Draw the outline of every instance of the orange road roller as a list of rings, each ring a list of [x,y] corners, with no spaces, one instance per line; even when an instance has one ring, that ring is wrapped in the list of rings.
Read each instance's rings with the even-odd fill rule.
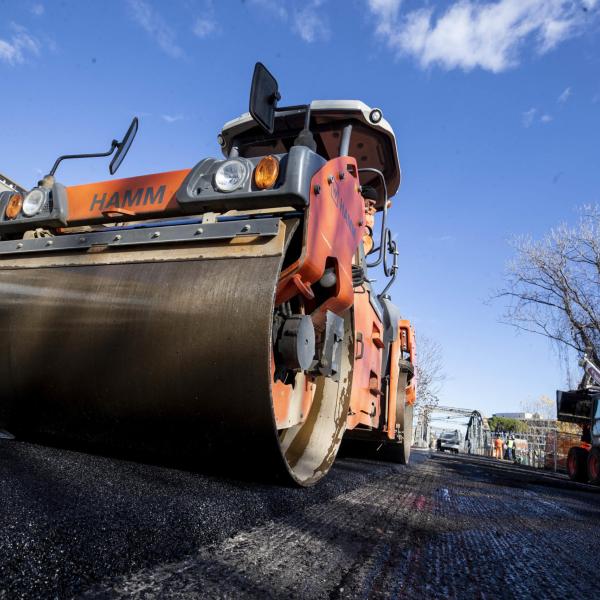
[[[226,124],[217,138],[223,158],[205,158],[189,169],[74,186],[61,185],[55,174],[64,159],[110,157],[110,174],[116,173],[138,130],[136,118],[121,141],[114,140],[107,152],[61,156],[38,186],[23,194],[12,191],[0,193],[0,427],[22,439],[185,462],[191,465],[223,468],[246,477],[310,486],[328,472],[342,444],[354,453],[406,463],[409,458],[416,384],[414,332],[387,294],[399,268],[397,245],[386,223],[390,199],[398,189],[401,175],[394,133],[380,110],[358,101],[338,100],[282,107],[276,80],[260,62],[255,66],[250,96],[250,112]],[[374,272],[387,278],[385,289],[376,294],[371,284]]]

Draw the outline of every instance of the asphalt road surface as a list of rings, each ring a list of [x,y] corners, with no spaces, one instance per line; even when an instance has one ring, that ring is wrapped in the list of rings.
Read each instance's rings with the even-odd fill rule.
[[[413,452],[413,464],[407,467],[350,459],[339,460],[325,482],[307,490],[249,484],[188,472],[0,439],[0,598],[219,598],[471,598],[592,598],[598,595],[598,550],[600,546],[600,488],[568,482],[564,476],[537,472],[482,458]]]

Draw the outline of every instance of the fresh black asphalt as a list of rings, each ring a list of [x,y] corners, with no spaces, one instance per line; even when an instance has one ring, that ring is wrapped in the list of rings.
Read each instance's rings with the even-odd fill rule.
[[[570,483],[561,475],[541,473],[488,459],[414,452],[411,467],[351,459],[338,460],[326,479],[311,489],[296,489],[235,481],[203,474],[0,439],[0,598],[224,597],[297,598],[591,598],[596,592],[597,551],[600,538],[600,488]]]

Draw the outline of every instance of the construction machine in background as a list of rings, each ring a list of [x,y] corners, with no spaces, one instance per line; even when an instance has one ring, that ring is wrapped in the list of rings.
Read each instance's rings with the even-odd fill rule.
[[[410,324],[391,301],[388,291],[398,271],[397,247],[388,225],[389,200],[401,184],[395,135],[380,111],[357,101],[314,101],[306,105],[279,107],[278,83],[262,64],[255,65],[249,113],[225,124],[218,138],[224,158],[205,158],[189,169],[66,187],[55,176],[60,163],[65,159],[111,156],[110,171],[114,175],[134,139],[139,124],[135,118],[124,138],[102,153],[59,156],[48,176],[27,193],[0,193],[0,425],[18,437],[81,447],[225,470],[248,477],[312,485],[329,471],[343,438],[361,451],[405,463],[409,460],[415,387],[415,338]],[[375,293],[370,276],[379,269],[390,279],[381,293]]]
[[[600,367],[592,357],[592,352],[586,353],[580,363],[584,370],[584,376],[578,389],[569,391],[557,391],[557,415],[559,421],[574,423],[580,425],[582,429],[581,443],[569,449],[567,457],[567,472],[570,478],[575,481],[600,484]]]

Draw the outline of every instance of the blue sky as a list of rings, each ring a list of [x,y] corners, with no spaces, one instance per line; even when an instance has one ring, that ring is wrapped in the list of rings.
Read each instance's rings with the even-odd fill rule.
[[[254,62],[261,59],[279,79],[284,103],[295,104],[313,99],[356,98],[381,108],[396,132],[404,182],[394,201],[392,223],[399,236],[403,272],[393,290],[394,299],[420,332],[442,344],[448,380],[441,395],[443,404],[479,408],[485,412],[510,411],[565,384],[565,370],[546,341],[501,325],[502,304],[485,302],[502,283],[504,266],[512,254],[508,242],[515,235],[539,236],[563,220],[575,222],[577,206],[600,201],[600,54],[599,1],[519,0],[422,2],[406,0],[330,0],[278,1],[130,0],[37,2],[0,0],[0,57],[2,136],[0,170],[28,187],[49,169],[58,153],[100,150],[123,133],[134,113],[141,118],[140,133],[118,176],[188,168],[205,156],[218,155],[216,136],[224,122],[247,110],[248,88]],[[66,163],[58,174],[65,185],[107,179],[106,163],[91,160]]]

